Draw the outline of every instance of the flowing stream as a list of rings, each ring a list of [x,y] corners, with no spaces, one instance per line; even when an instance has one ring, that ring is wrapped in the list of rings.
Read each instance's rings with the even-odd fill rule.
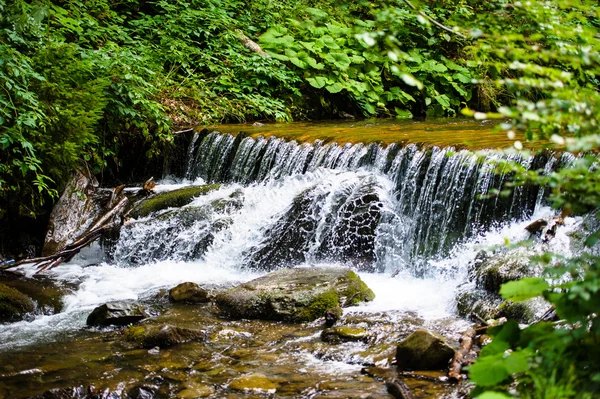
[[[0,397],[26,397],[56,387],[104,384],[119,393],[141,381],[162,386],[148,377],[167,379],[173,387],[161,397],[189,397],[180,392],[206,386],[210,397],[251,397],[225,391],[234,376],[258,370],[280,384],[275,397],[356,397],[385,389],[358,373],[365,359],[378,363],[361,343],[326,349],[317,343],[319,328],[314,323],[299,327],[276,323],[276,328],[261,322],[228,322],[200,311],[174,306],[164,316],[198,327],[198,319],[213,335],[212,347],[188,345],[185,351],[170,350],[168,359],[150,356],[144,351],[123,354],[98,338],[98,331],[83,329],[87,315],[96,306],[116,299],[155,302],[163,290],[189,280],[216,290],[255,278],[280,267],[345,266],[353,268],[377,295],[375,301],[345,310],[345,317],[373,328],[386,337],[376,342],[389,345],[415,326],[429,327],[454,338],[468,323],[456,315],[456,288],[468,281],[468,266],[481,250],[527,239],[524,227],[533,220],[554,216],[545,203],[543,190],[533,186],[518,187],[508,196],[491,195],[501,191],[508,175],[494,172],[495,165],[512,160],[526,168],[550,171],[571,161],[573,157],[543,152],[533,155],[410,144],[341,144],[319,141],[300,143],[273,137],[235,135],[217,132],[194,136],[188,149],[184,176],[166,176],[155,190],[159,192],[208,183],[222,183],[221,187],[180,208],[171,208],[125,222],[118,240],[108,247],[96,245],[49,273],[52,279],[73,288],[63,299],[63,311],[0,326]],[[558,230],[551,244],[554,251],[569,254],[572,248],[568,234],[579,222],[571,217]],[[239,349],[257,347],[255,355],[231,354],[231,345]],[[439,397],[435,386],[431,392],[424,388],[420,397]],[[252,340],[272,329],[272,336],[262,337],[263,347]],[[206,371],[198,366],[200,358],[211,359]]]

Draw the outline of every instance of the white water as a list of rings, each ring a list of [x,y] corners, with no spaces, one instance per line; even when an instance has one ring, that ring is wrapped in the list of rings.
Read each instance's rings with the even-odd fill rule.
[[[85,266],[83,256],[48,273],[57,280],[79,284],[77,290],[64,298],[65,308],[62,313],[50,316],[41,316],[32,321],[26,321],[0,326],[0,350],[7,350],[37,342],[54,341],[73,334],[85,326],[85,318],[94,307],[107,302],[119,300],[137,300],[150,297],[162,288],[169,288],[187,280],[206,285],[228,286],[235,283],[247,281],[265,273],[243,269],[246,254],[249,249],[261,242],[264,232],[290,205],[298,195],[308,189],[316,187],[326,198],[316,217],[321,221],[330,211],[327,201],[331,201],[340,187],[357,185],[364,178],[375,179],[384,208],[394,208],[393,185],[385,175],[366,170],[340,171],[319,169],[303,175],[295,175],[248,186],[233,184],[195,200],[189,207],[205,205],[216,199],[225,198],[237,190],[242,190],[244,198],[243,206],[227,215],[231,220],[226,228],[216,232],[212,244],[200,259],[189,261],[166,260],[149,262],[139,266],[125,266],[104,262],[94,266]],[[379,245],[378,251],[386,273],[358,273],[377,295],[374,301],[346,311],[349,312],[413,312],[426,320],[437,320],[453,316],[455,312],[453,300],[456,287],[465,280],[467,265],[481,249],[513,243],[528,238],[524,228],[530,220],[551,216],[551,210],[540,207],[529,220],[506,223],[454,247],[450,254],[426,260],[429,272],[422,278],[405,264],[397,276],[392,278],[389,274],[398,269],[397,258],[385,255],[385,249],[395,252],[402,243],[389,242],[389,237],[377,237],[385,241],[385,245]],[[569,254],[569,239],[566,234],[575,227],[577,220],[567,218],[566,225],[559,228],[551,249],[564,254]],[[321,262],[307,255],[308,262],[299,266],[312,266]],[[225,217],[217,212],[208,217],[213,220]],[[173,189],[166,184],[161,190]],[[25,265],[21,270],[31,272]],[[332,263],[343,267],[348,264]]]

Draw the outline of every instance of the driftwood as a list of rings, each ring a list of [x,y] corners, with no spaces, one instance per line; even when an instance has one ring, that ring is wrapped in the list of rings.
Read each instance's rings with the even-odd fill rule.
[[[122,196],[110,209],[96,220],[90,227],[62,249],[51,255],[41,257],[25,259],[1,266],[0,270],[7,270],[25,264],[31,263],[38,268],[38,273],[54,268],[64,262],[72,259],[79,251],[99,238],[106,232],[122,224],[122,216],[125,210],[128,201],[127,197]],[[119,186],[113,191],[113,195],[120,196],[123,187]],[[109,205],[113,202],[111,198]]]
[[[456,382],[460,381],[462,377],[461,373],[462,367],[470,363],[472,359],[472,356],[469,356],[471,349],[473,345],[473,341],[477,333],[475,328],[470,327],[463,333],[460,339],[460,348],[455,354],[450,367],[448,374],[449,379]]]
[[[264,57],[269,58],[271,57],[255,42],[246,36],[240,29],[236,29],[236,32],[238,40],[248,49]]]
[[[395,380],[386,382],[387,392],[395,398],[400,399],[415,399],[414,395],[411,392],[407,384],[399,379],[393,379]]]

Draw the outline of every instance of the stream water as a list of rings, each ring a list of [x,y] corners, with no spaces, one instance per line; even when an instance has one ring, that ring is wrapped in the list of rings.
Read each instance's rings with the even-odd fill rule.
[[[313,140],[303,144],[253,132],[247,137],[215,132],[192,140],[187,156],[185,176],[168,176],[154,189],[158,192],[213,182],[223,183],[221,187],[180,208],[166,210],[126,222],[116,243],[108,250],[96,245],[47,274],[52,280],[69,288],[60,312],[0,326],[0,398],[22,398],[41,394],[49,389],[92,385],[99,389],[110,389],[112,397],[234,397],[340,397],[388,397],[383,384],[359,372],[367,364],[388,366],[396,343],[417,327],[434,329],[455,341],[468,322],[457,316],[455,299],[457,287],[468,280],[468,266],[482,250],[528,239],[524,226],[540,217],[551,218],[553,213],[544,202],[544,192],[537,187],[520,187],[507,197],[487,196],[501,189],[508,176],[494,173],[492,163],[512,159],[527,168],[551,170],[572,159],[544,152],[534,156],[485,150],[475,152],[454,147],[375,143],[339,144]],[[321,321],[299,325],[257,321],[230,321],[220,318],[210,306],[168,305],[163,291],[188,280],[215,290],[246,281],[283,266],[311,267],[316,265],[351,266],[376,294],[375,301],[345,310],[343,323],[366,327],[373,336],[371,342],[333,345],[320,342]],[[159,322],[207,330],[207,342],[186,344],[155,352],[124,347],[113,333],[84,328],[87,315],[96,305],[117,300],[132,300],[147,304]],[[459,395],[434,372],[404,376],[418,398]],[[234,391],[228,385],[239,376],[259,372],[276,385],[275,391]],[[569,234],[580,222],[569,217],[551,242],[552,250],[568,255],[571,250]],[[486,124],[464,126],[458,133],[487,147],[494,135]],[[364,137],[374,127],[355,126],[357,137]],[[322,126],[321,137],[339,137]],[[154,392],[153,396],[140,396],[140,389]],[[291,138],[298,133],[276,133]]]

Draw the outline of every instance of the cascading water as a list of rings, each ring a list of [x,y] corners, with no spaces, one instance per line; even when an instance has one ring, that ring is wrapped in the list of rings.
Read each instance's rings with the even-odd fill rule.
[[[455,314],[454,296],[456,288],[467,277],[467,266],[482,248],[528,238],[524,227],[531,218],[550,215],[551,211],[544,204],[544,192],[535,186],[520,187],[508,196],[489,195],[502,189],[508,175],[495,173],[495,165],[508,160],[548,172],[570,161],[567,155],[558,158],[548,153],[526,156],[489,151],[474,152],[452,148],[370,144],[302,143],[275,138],[236,136],[214,132],[203,137],[195,136],[188,150],[185,176],[179,176],[176,184],[158,185],[157,190],[168,190],[194,184],[223,183],[220,188],[198,197],[182,208],[168,208],[143,217],[126,221],[121,230],[119,239],[110,247],[109,256],[92,265],[82,256],[50,272],[54,278],[78,283],[78,289],[68,296],[62,313],[0,327],[0,351],[72,334],[83,325],[86,316],[92,308],[107,301],[137,299],[154,295],[159,289],[187,281],[223,286],[245,281],[279,267],[322,265],[349,266],[358,270],[377,295],[374,302],[362,305],[347,312],[412,312],[426,319],[439,320]],[[569,251],[569,242],[565,234],[575,223],[571,221],[558,229],[556,242],[564,253]]]

